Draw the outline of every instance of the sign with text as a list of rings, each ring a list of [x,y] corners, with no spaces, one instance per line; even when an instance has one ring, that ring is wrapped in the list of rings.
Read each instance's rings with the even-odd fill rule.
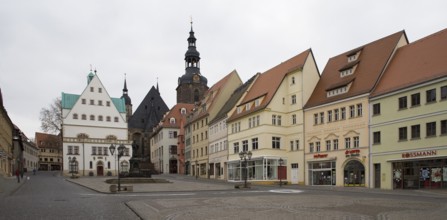
[[[437,155],[437,151],[435,150],[427,150],[429,151],[424,151],[408,152],[402,153],[402,158],[406,158],[421,157],[431,156],[435,156]]]

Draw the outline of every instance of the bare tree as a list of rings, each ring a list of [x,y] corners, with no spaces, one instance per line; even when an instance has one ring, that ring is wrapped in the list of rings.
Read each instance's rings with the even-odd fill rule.
[[[59,97],[55,99],[53,103],[48,106],[48,108],[42,108],[40,112],[41,128],[44,132],[50,133],[52,134],[59,135],[61,134],[62,124],[62,111],[61,98]]]

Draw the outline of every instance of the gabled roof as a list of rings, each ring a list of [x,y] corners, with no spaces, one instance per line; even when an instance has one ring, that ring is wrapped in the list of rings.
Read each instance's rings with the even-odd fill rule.
[[[237,76],[238,78],[238,74],[236,70],[234,70],[228,74],[212,86],[205,94],[204,98],[201,102],[201,105],[197,107],[197,111],[193,113],[191,120],[192,121],[199,119],[207,115],[213,109],[215,102],[216,99],[221,95],[223,87],[224,87],[232,76]],[[206,107],[204,110],[202,107],[204,104]]]
[[[181,124],[186,123],[184,122],[182,123],[182,118],[186,118],[187,115],[191,113],[194,107],[194,104],[184,103],[178,103],[173,107],[165,114],[163,118],[159,123],[155,130],[159,130],[163,128],[180,128]],[[182,115],[181,110],[184,108],[186,111],[184,115]],[[171,122],[171,118],[175,118],[174,122]],[[156,133],[155,131],[154,134]]]
[[[62,93],[62,108],[65,109],[72,109],[75,104],[78,100],[80,96],[76,94]],[[120,113],[126,113],[125,103],[125,99],[123,98],[113,98],[111,97],[112,102],[116,108]]]
[[[60,136],[51,134],[36,132],[35,134],[35,138],[36,146],[39,148],[53,148],[58,149],[62,147],[61,139]]]
[[[239,114],[235,113],[230,117],[229,121],[246,115],[264,108],[268,105],[274,96],[284,78],[287,74],[292,72],[303,68],[308,56],[313,52],[309,49],[272,68],[261,74],[256,80],[251,88],[241,102],[240,105],[250,102],[260,97],[264,96],[262,103],[258,106],[250,109]]]
[[[329,60],[310,98],[304,108],[309,108],[320,105],[364,94],[371,92],[382,73],[387,63],[395,50],[400,39],[404,36],[406,41],[406,36],[404,31],[400,31],[398,32],[383,38],[346,52],[331,58]],[[346,93],[336,95],[328,97],[327,94],[328,91],[348,85],[350,82],[351,85]],[[348,76],[341,77],[339,72],[357,65],[353,74]],[[360,52],[360,54],[356,61],[348,62],[348,57],[357,53]]]
[[[135,128],[142,129],[146,131],[152,131],[153,127],[159,123],[163,116],[169,109],[160,95],[159,91],[153,86],[151,88],[145,97],[131,117],[129,118],[128,125],[129,128]]]
[[[235,90],[232,94],[231,96],[221,109],[217,114],[215,118],[210,121],[209,124],[213,124],[215,122],[227,117],[227,113],[234,107],[242,96],[254,81],[255,81],[256,77],[260,75],[261,74],[257,73],[248,80],[243,84],[237,88]]]
[[[447,28],[398,49],[396,53],[371,96],[374,97],[415,85],[442,77],[447,77]]]

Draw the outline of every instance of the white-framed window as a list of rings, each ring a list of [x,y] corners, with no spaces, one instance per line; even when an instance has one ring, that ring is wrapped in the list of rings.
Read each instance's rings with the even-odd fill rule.
[[[297,119],[296,114],[292,114],[292,123],[294,126],[297,122]]]
[[[359,148],[359,136],[355,136],[354,138],[353,136],[353,147],[355,148]]]
[[[170,124],[175,124],[176,122],[175,118],[173,117],[171,117],[170,120]]]
[[[297,99],[296,101],[296,95],[292,95],[291,98],[291,104],[296,104]]]

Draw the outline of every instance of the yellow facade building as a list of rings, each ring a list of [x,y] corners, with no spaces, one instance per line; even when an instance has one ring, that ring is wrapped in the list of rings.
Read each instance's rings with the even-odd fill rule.
[[[398,189],[447,188],[447,66],[445,58],[447,57],[447,28],[439,32],[414,42],[398,49],[382,78],[372,94],[370,103],[371,115],[370,119],[371,123],[370,140],[371,157],[370,165],[373,169],[369,175],[373,180],[371,187],[386,189]]]
[[[304,124],[305,138],[303,144],[305,148],[305,185],[365,186],[369,185],[369,119],[369,96],[376,83],[379,79],[390,59],[398,48],[407,44],[405,32],[401,31],[331,58],[328,62],[315,89],[305,107],[305,120]]]

